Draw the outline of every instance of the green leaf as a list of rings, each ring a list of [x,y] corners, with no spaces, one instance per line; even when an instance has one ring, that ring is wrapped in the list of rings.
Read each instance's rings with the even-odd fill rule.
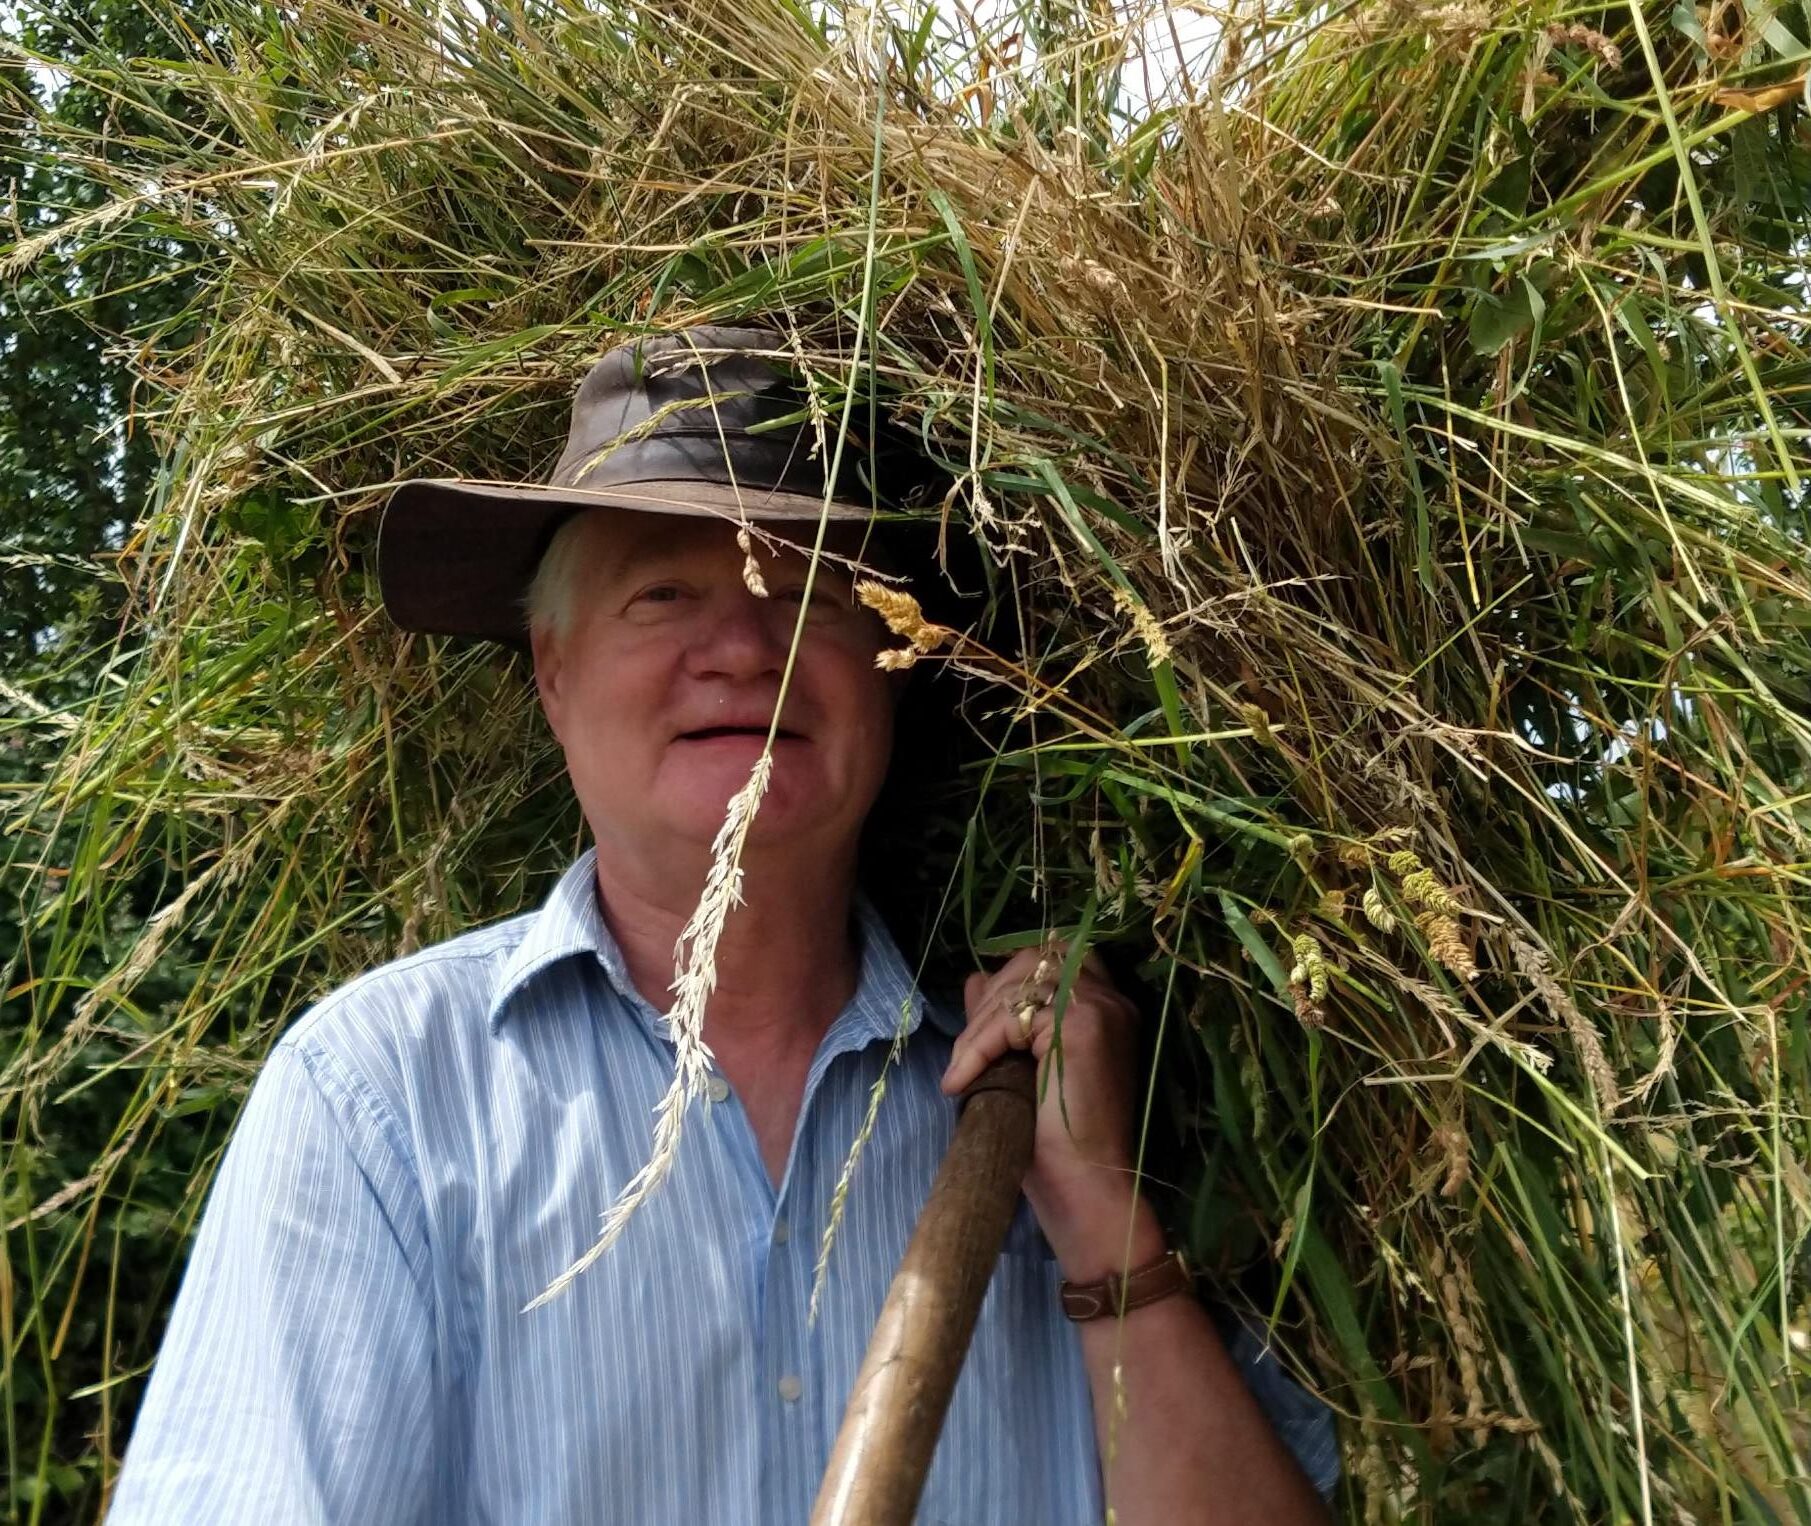
[[[1219,899],[1223,915],[1243,946],[1280,994],[1288,989],[1288,977],[1283,967],[1266,941],[1230,895],[1222,893]]]
[[[1481,355],[1493,356],[1514,341],[1537,330],[1545,310],[1545,301],[1528,279],[1518,277],[1505,295],[1482,294],[1473,308],[1470,323],[1470,334],[1473,346]]]

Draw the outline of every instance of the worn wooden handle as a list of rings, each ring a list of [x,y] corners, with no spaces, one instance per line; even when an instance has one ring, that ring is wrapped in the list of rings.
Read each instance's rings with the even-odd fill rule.
[[[996,1060],[970,1087],[955,1133],[879,1316],[811,1516],[811,1526],[907,1526],[913,1519],[952,1393],[1032,1156],[1036,1110],[1036,1067],[1029,1054],[1017,1050]]]

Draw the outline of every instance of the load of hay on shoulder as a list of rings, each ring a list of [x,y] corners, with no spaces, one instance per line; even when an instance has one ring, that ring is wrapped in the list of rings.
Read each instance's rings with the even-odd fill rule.
[[[537,478],[558,450],[574,378],[611,342],[654,327],[754,317],[783,325],[830,418],[851,390],[911,430],[950,472],[949,535],[980,551],[995,618],[924,657],[983,747],[940,793],[912,879],[929,941],[954,959],[997,954],[1040,925],[1087,938],[1140,985],[1154,1034],[1150,1166],[1195,1259],[1339,1412],[1351,1520],[1773,1521],[1809,1511],[1806,1419],[1811,742],[1806,265],[1811,176],[1802,7],[1342,4],[875,9],[776,3],[258,5],[228,0],[152,60],[91,60],[92,76],[166,103],[140,134],[71,140],[112,200],[62,241],[164,240],[206,278],[181,330],[136,337],[143,419],[170,443],[168,475],[126,548],[131,617],[113,673],[34,810],[83,812],[91,848],[60,892],[94,907],[161,866],[166,888],[81,1001],[46,990],[32,1086],[61,1088],[79,1056],[150,1051],[156,1083],[119,1127],[144,1145],[198,1077],[233,1097],[286,1013],[336,979],[535,899],[579,838],[521,666],[494,652],[401,636],[377,613],[370,550],[384,485],[412,474]],[[147,1028],[119,1015],[176,939],[194,975]],[[124,1190],[107,1160],[83,1192]]]

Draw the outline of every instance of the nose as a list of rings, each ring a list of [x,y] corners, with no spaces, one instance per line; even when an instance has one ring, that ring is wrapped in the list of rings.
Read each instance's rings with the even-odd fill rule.
[[[740,590],[714,603],[707,617],[696,629],[696,637],[687,650],[687,667],[692,676],[747,679],[778,675],[783,671],[793,623],[778,617],[792,612],[790,606]]]

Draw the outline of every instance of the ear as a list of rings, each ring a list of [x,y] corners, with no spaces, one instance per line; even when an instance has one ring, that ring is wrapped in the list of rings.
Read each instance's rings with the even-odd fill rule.
[[[564,692],[563,688],[564,668],[562,642],[548,627],[537,625],[529,630],[535,682],[540,705],[555,736],[563,742]]]

